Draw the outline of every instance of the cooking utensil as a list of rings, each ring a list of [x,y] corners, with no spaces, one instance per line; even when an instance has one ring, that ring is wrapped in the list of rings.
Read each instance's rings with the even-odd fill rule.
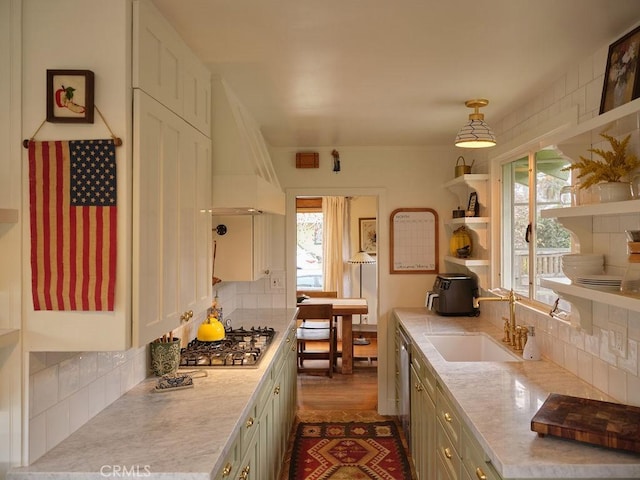
[[[215,271],[215,264],[217,249],[217,241],[214,240],[214,246],[212,264],[212,285],[216,285],[216,284],[221,282],[222,280],[219,278],[215,277],[214,273]]]

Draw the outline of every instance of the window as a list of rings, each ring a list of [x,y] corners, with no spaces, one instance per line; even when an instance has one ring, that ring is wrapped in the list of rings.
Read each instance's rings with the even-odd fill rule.
[[[501,242],[503,253],[502,269],[503,287],[512,289],[522,297],[526,297],[550,305],[556,301],[555,292],[540,285],[540,278],[562,277],[562,255],[571,251],[571,234],[555,220],[541,217],[542,210],[561,206],[561,191],[563,187],[570,186],[570,172],[563,169],[571,162],[557,148],[549,147],[504,164],[502,168],[503,187],[502,198],[502,208],[503,230]]]
[[[297,290],[323,290],[323,223],[322,198],[297,198],[296,202],[297,214],[297,232],[296,236],[297,248]]]

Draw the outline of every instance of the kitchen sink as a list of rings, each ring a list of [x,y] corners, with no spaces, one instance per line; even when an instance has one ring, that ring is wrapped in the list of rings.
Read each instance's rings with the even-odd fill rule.
[[[426,339],[431,343],[444,359],[449,362],[515,362],[522,361],[522,358],[510,351],[499,342],[488,335],[483,333],[475,334],[463,334],[441,335],[425,334]]]

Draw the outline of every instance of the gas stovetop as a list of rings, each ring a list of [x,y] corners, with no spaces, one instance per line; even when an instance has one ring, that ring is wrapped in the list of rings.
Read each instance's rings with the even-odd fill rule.
[[[257,367],[262,357],[266,351],[276,333],[272,327],[252,327],[247,330],[241,327],[237,329],[226,329],[225,339],[213,342],[206,342],[195,339],[189,343],[186,347],[181,349],[180,367],[204,367],[208,368],[227,367]]]

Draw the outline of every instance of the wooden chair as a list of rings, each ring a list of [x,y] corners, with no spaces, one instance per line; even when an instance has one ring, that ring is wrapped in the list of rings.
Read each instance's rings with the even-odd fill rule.
[[[308,290],[298,290],[296,293],[297,297],[305,295],[311,298],[338,298],[337,291]],[[341,356],[341,351],[338,351],[337,347],[338,341],[337,327],[338,321],[338,315],[333,317],[334,322],[334,326],[336,329],[336,334],[334,337],[334,347],[336,358]]]
[[[297,342],[298,372],[327,372],[329,377],[333,377],[333,370],[335,363],[336,347],[336,330],[332,312],[333,308],[331,304],[299,305],[298,320],[301,321],[297,329]],[[326,368],[318,368],[320,367],[308,368],[304,367],[304,360],[327,360],[328,364]],[[324,350],[312,349],[318,346],[318,341],[329,346]]]

